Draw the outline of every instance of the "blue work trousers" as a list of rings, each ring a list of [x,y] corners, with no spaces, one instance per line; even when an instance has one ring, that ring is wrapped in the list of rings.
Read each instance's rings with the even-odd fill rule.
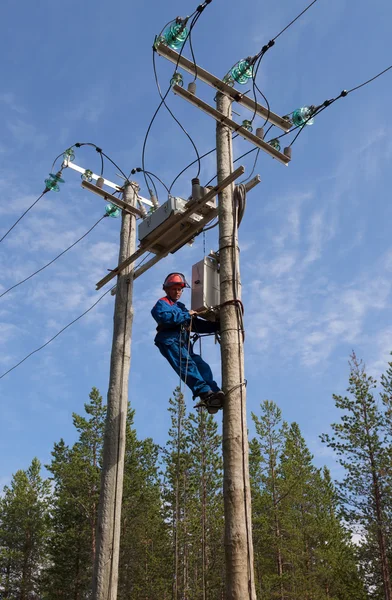
[[[215,392],[219,390],[217,383],[213,379],[213,375],[210,366],[203,360],[201,356],[194,353],[192,347],[188,350],[188,342],[183,340],[180,346],[180,340],[174,340],[169,344],[155,342],[162,355],[165,357],[172,367],[182,380],[193,391],[193,397],[196,397],[203,393],[211,391]]]

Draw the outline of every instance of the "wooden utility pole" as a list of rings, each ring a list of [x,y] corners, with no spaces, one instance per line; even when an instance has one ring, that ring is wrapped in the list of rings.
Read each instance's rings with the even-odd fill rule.
[[[246,391],[244,373],[244,361],[242,325],[240,310],[241,287],[239,265],[238,235],[235,215],[233,184],[224,189],[219,195],[219,245],[220,267],[220,296],[221,308],[220,315],[222,370],[222,385],[226,398],[223,414],[224,507],[225,525],[226,600],[256,600],[254,576],[251,512],[251,499],[249,477],[247,424],[246,419]],[[232,147],[232,135],[228,126],[222,122],[217,122],[217,164],[218,184],[233,171]],[[217,110],[231,119],[231,99],[220,92],[217,95]]]
[[[128,386],[130,363],[130,346],[133,315],[132,299],[133,293],[133,265],[130,265],[118,275],[115,301],[113,339],[112,346],[105,432],[103,451],[103,461],[97,529],[97,545],[93,577],[93,600],[117,600],[121,513],[125,449],[126,441],[126,424],[128,408]],[[120,240],[119,262],[124,261],[129,255],[134,253],[136,244],[136,217],[123,211]],[[127,184],[124,189],[123,200],[131,206],[136,206],[136,184]]]

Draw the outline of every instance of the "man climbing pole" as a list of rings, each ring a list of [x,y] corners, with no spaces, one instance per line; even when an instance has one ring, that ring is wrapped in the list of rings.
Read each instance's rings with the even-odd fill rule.
[[[199,334],[208,333],[216,333],[219,329],[219,323],[207,321],[198,317],[196,311],[188,310],[180,300],[184,288],[189,287],[183,274],[175,272],[168,275],[165,280],[163,286],[166,296],[158,300],[151,312],[152,316],[158,324],[155,343],[159,350],[182,380],[189,386],[193,393],[193,397],[200,397],[200,403],[195,407],[206,407],[210,414],[214,414],[223,407],[224,395],[214,380],[210,366],[198,355],[194,353],[190,337],[191,330]]]

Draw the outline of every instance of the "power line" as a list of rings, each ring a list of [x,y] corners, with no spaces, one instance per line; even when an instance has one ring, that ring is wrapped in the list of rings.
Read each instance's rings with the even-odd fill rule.
[[[38,202],[49,190],[47,187],[41,194],[24,212],[11,227],[3,236],[0,240],[0,244],[8,235],[21,220]]]
[[[308,6],[283,29],[271,40],[275,42],[275,40],[279,37],[304,14],[317,2],[317,0],[313,0]]]
[[[115,288],[117,283],[110,288],[95,301],[91,306],[67,325],[58,331],[52,338],[31,352],[15,365],[9,369],[4,374],[0,375],[0,379],[2,379],[12,371],[18,367],[23,363],[29,358],[47,346],[69,327],[78,321],[88,313],[94,308],[95,308],[100,301],[110,292]],[[146,259],[146,257],[138,263],[135,267],[135,271]]]
[[[2,293],[0,295],[0,299],[4,296],[9,292],[30,279],[45,269],[52,264],[72,248],[89,234],[104,218],[109,216],[105,214],[83,235],[70,246],[64,250],[52,260],[42,267],[24,279],[15,284]]]
[[[30,353],[15,365],[8,370],[0,376],[0,380],[23,363],[30,357],[44,348],[48,345],[53,341],[62,333],[68,328],[79,320],[94,308],[115,286],[112,286],[112,288],[109,288],[94,304],[79,316],[63,328],[54,336],[49,340],[41,346]]]
[[[355,87],[347,91],[347,94],[349,94],[365,86],[379,77],[391,69],[392,69],[392,65],[391,65],[370,79]]]
[[[367,85],[375,80],[387,72],[392,69],[392,64],[390,66],[364,82],[354,87],[349,90],[342,90],[342,92],[334,98],[325,101],[320,105],[314,108],[314,110],[310,116],[303,123],[292,128],[288,131],[272,139],[280,139],[298,129],[300,130],[289,145],[292,146],[306,125],[307,121],[308,121],[314,118],[341,98],[347,97],[351,93]]]
[[[93,309],[105,296],[115,288],[117,284],[115,284],[104,293],[100,297],[97,301],[92,304],[89,308],[76,318],[64,327],[56,334],[49,340],[41,346],[30,353],[15,365],[9,369],[4,373],[0,376],[0,380],[23,363],[30,357],[44,348],[57,338],[57,337],[72,325],[78,321]],[[143,263],[146,257],[135,266],[135,270]]]

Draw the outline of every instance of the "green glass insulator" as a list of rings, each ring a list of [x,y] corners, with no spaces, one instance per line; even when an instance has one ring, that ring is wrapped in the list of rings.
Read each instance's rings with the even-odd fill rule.
[[[244,120],[242,123],[242,127],[243,127],[249,131],[251,132],[253,131],[252,122],[249,120]]]
[[[51,173],[49,174],[49,178],[45,180],[45,185],[47,190],[59,192],[60,190],[59,183],[64,183],[64,181],[61,177],[61,171],[59,171],[59,172],[55,174]]]
[[[173,86],[177,84],[178,85],[182,87],[183,87],[183,78],[181,73],[175,72],[173,75],[172,79],[170,81],[170,85]]]
[[[92,170],[86,169],[84,173],[81,176],[82,180],[85,181],[92,182],[93,178],[92,179],[93,172],[91,171]]]
[[[75,159],[75,154],[73,148],[71,147],[66,150],[63,155],[63,159],[66,161],[67,160],[71,162],[73,162]]]
[[[177,50],[181,48],[188,36],[188,31],[186,27],[184,22],[177,22],[171,24],[165,31],[163,34],[164,41],[171,49]]]
[[[279,151],[281,150],[281,147],[278,139],[273,139],[268,142],[268,143],[274,148]]]
[[[312,114],[312,109],[307,106],[298,109],[293,112],[292,117],[292,121],[295,126],[313,125],[315,119],[311,118]]]
[[[60,170],[57,174],[50,173],[50,178],[51,176],[54,180],[55,178],[56,183],[65,183],[65,182],[61,177],[62,174]]]
[[[108,203],[105,209],[106,214],[110,217],[116,218],[120,216],[121,212],[121,211],[118,207],[111,203]]]
[[[59,186],[58,185],[55,180],[51,179],[45,179],[45,185],[47,190],[59,192],[60,190]]]
[[[247,59],[243,59],[238,62],[231,70],[229,74],[234,81],[238,83],[243,85],[247,83],[249,79],[253,78],[253,67]]]

